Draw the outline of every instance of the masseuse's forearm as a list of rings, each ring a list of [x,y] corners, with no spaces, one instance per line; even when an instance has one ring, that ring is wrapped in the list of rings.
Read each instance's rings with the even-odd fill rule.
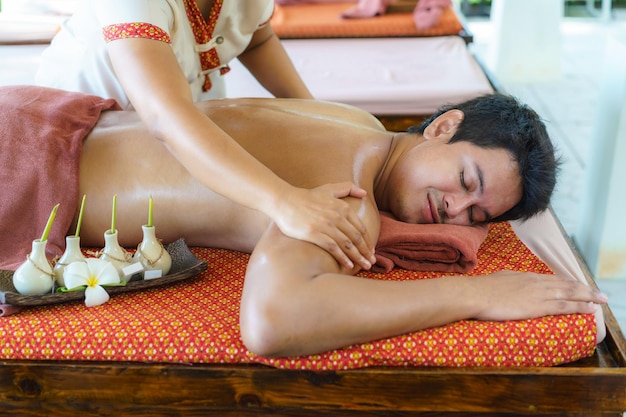
[[[293,188],[253,157],[199,110],[195,106],[187,107],[182,103],[178,106],[174,106],[170,112],[164,111],[158,123],[159,127],[155,134],[162,139],[170,151],[190,173],[196,179],[210,189],[241,205],[258,210],[272,217],[276,214],[278,203],[283,195],[287,194]]]
[[[194,105],[189,87],[170,46],[164,42],[142,39],[125,39],[111,42],[108,47],[116,72],[136,110],[153,135],[162,140],[174,156],[197,180],[210,189],[242,205],[270,214],[275,214],[277,201],[283,194],[288,192],[291,187],[250,155]]]

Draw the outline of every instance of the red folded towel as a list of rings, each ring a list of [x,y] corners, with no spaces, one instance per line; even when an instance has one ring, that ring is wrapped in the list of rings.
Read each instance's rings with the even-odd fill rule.
[[[474,226],[461,226],[445,224],[407,224],[396,219],[389,213],[381,212],[381,225],[380,234],[376,247],[376,262],[372,268],[372,272],[384,273],[392,270],[394,266],[412,271],[463,273],[470,272],[477,264],[477,251],[488,234],[488,225]]]
[[[65,235],[71,224],[78,202],[78,172],[82,141],[97,122],[103,110],[120,108],[115,101],[90,95],[34,86],[5,86],[0,89],[0,269],[14,270],[24,262],[34,240],[40,238],[52,209],[56,203],[61,203],[48,239],[47,250],[49,256],[61,255],[65,244]]]
[[[8,316],[19,312],[24,308],[21,306],[15,306],[7,304],[0,304],[0,317]]]

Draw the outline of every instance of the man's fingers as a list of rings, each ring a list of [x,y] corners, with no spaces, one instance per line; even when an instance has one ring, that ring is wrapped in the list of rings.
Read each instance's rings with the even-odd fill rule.
[[[524,319],[551,315],[581,313],[595,313],[600,305],[607,302],[607,296],[584,283],[555,275],[504,271],[500,271],[483,277],[481,289],[477,294],[485,300],[478,303],[485,308],[475,318],[491,320],[501,320]]]
[[[590,314],[595,313],[598,308],[600,308],[600,304],[597,304],[593,302],[577,301],[578,302],[563,300],[555,301],[547,307],[545,315],[566,314]]]
[[[556,300],[560,300],[574,302],[591,302],[599,304],[607,303],[608,297],[600,291],[577,281],[563,280],[561,281],[556,281],[552,289],[552,297]]]
[[[547,314],[562,314],[585,313],[595,313],[600,304],[605,304],[608,300],[606,295],[595,289],[578,281],[574,282],[568,279],[558,278],[554,275],[552,285],[546,292],[546,298],[548,311]]]

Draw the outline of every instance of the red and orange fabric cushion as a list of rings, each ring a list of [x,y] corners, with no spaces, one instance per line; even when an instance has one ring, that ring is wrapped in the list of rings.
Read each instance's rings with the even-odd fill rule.
[[[284,6],[277,5],[272,18],[270,22],[275,33],[282,39],[297,38],[341,38],[392,37],[452,36],[461,34],[463,27],[457,15],[451,7],[445,8],[439,21],[436,25],[423,29],[416,28],[412,13],[389,13],[371,18],[349,19],[342,18],[341,14],[353,4],[338,2],[340,3],[308,4],[303,4]]]
[[[500,322],[462,321],[405,335],[347,347],[317,355],[274,359],[257,356],[248,351],[241,342],[238,323],[239,305],[248,255],[227,250],[191,248],[197,257],[208,261],[209,269],[199,276],[172,286],[139,292],[116,295],[103,306],[88,308],[81,302],[34,308],[0,319],[0,357],[4,359],[124,361],[183,363],[260,363],[284,369],[325,370],[351,369],[374,366],[551,366],[569,362],[592,355],[595,349],[596,329],[593,315],[575,315],[553,316],[529,320]],[[547,266],[537,259],[519,240],[507,223],[490,225],[490,232],[479,252],[478,266],[471,275],[493,272],[502,269],[549,272]],[[443,275],[435,273],[415,273],[397,269],[387,274],[361,273],[364,278],[392,280],[427,279]]]

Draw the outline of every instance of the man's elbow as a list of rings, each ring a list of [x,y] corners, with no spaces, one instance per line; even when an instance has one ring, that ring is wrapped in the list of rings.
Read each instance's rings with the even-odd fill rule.
[[[264,302],[256,299],[255,302],[242,306],[240,317],[240,325],[242,341],[248,350],[256,355],[268,357],[289,356],[292,348],[289,342],[290,337],[285,330],[288,326],[285,322],[285,312],[278,306],[276,302]]]

